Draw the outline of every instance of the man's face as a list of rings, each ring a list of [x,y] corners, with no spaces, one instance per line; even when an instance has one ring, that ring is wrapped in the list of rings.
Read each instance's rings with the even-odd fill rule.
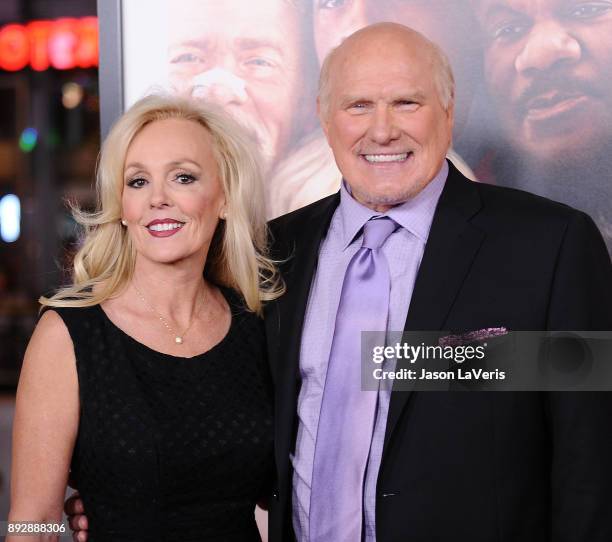
[[[447,113],[441,105],[432,76],[430,53],[422,48],[422,42],[402,39],[395,34],[387,36],[378,34],[374,40],[371,35],[346,45],[333,60],[330,70],[328,107],[321,110],[321,122],[339,168],[352,191],[353,197],[366,206],[381,212],[414,196],[434,177],[441,167],[451,140],[452,128],[452,107]]]
[[[285,0],[259,0],[255,2],[245,2],[241,0],[180,0],[170,10],[169,81],[176,91],[219,104],[255,135],[266,165],[281,158],[295,139],[302,123],[296,113],[300,111],[302,98],[306,96],[308,82],[304,80],[303,48],[298,9]]]
[[[486,78],[499,112],[500,119],[515,145],[539,160],[567,160],[586,158],[610,138],[612,131],[612,1],[528,0],[478,0],[477,12],[485,31],[486,44],[485,61]]]
[[[314,0],[314,30],[317,53],[320,62],[324,59],[328,52],[351,34],[359,29],[376,22],[391,21],[405,25],[421,33],[441,47],[449,57],[457,80],[456,115],[456,127],[460,129],[466,119],[473,96],[479,59],[477,43],[473,35],[473,19],[467,1],[455,0]]]

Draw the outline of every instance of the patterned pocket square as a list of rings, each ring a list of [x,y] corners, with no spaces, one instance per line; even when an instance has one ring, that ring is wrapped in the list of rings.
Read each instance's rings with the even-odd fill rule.
[[[457,346],[464,345],[508,334],[507,328],[503,327],[496,327],[494,328],[485,328],[478,330],[457,334],[452,334],[439,338],[438,343],[441,346]]]

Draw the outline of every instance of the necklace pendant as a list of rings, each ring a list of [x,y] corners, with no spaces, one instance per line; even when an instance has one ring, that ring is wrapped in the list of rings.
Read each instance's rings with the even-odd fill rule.
[[[175,339],[175,343],[178,344],[182,344],[183,342],[183,338],[179,336],[176,336]]]

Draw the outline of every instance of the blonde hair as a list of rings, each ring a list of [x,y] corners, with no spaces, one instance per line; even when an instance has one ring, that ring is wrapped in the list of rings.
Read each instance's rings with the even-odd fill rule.
[[[262,315],[262,301],[275,299],[284,293],[284,285],[272,260],[267,257],[266,228],[261,171],[253,147],[243,129],[231,118],[216,106],[170,95],[151,95],[140,100],[117,120],[103,144],[98,163],[96,178],[97,207],[95,212],[87,212],[71,204],[74,219],[85,229],[83,244],[74,257],[71,285],[60,289],[51,298],[41,297],[39,301],[42,305],[52,307],[84,307],[98,304],[115,295],[127,286],[132,277],[136,256],[135,250],[126,228],[121,225],[123,178],[127,150],[136,135],[147,125],[156,121],[170,119],[183,119],[197,122],[211,134],[221,182],[225,194],[227,218],[219,223],[208,253],[204,276],[219,284],[235,288],[242,294],[249,310]]]

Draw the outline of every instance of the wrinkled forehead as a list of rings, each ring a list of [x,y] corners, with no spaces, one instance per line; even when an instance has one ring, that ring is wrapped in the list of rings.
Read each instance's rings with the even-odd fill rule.
[[[383,77],[388,78],[394,76],[404,79],[419,78],[425,83],[432,78],[433,51],[429,43],[417,35],[408,38],[395,36],[389,37],[384,34],[378,36],[367,36],[363,39],[346,42],[339,47],[333,57],[330,66],[331,78],[345,84],[348,80],[370,82],[376,83],[379,78]]]
[[[559,10],[569,7],[570,2],[566,0],[469,0],[479,19],[486,19],[499,16],[506,14],[522,14],[527,16],[546,15],[553,15]]]

